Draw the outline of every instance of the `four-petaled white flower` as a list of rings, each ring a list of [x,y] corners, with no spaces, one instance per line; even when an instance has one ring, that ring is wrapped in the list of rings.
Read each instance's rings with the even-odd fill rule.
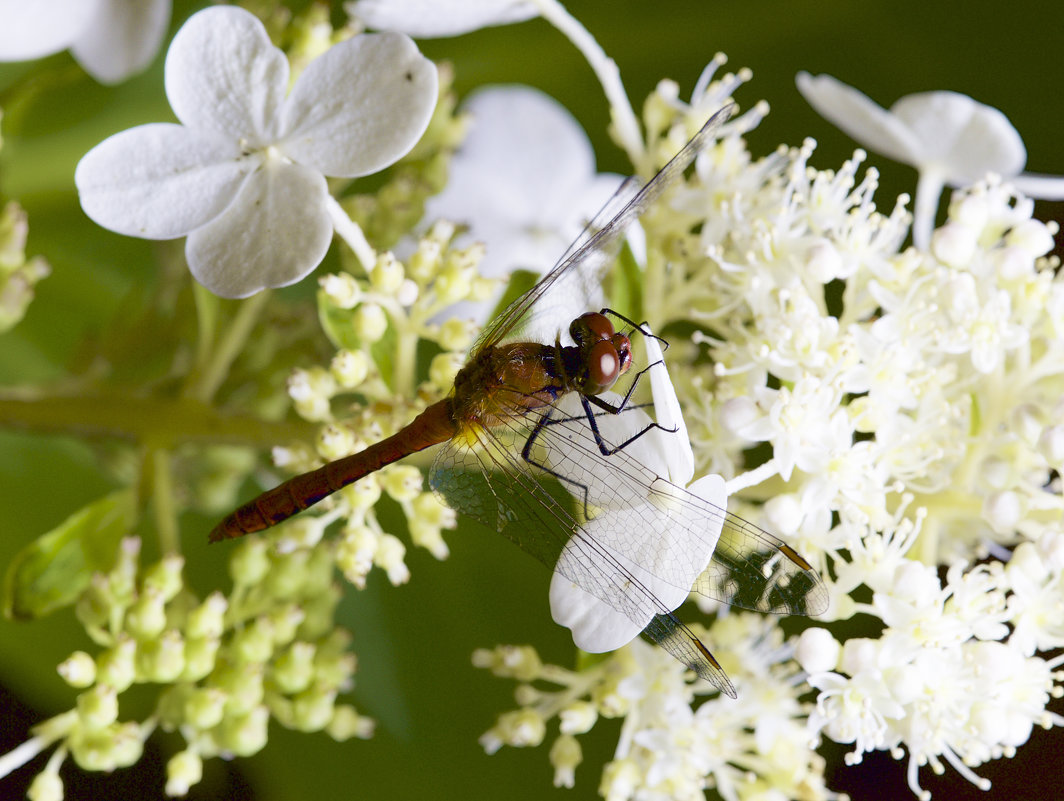
[[[482,88],[463,104],[472,119],[469,133],[453,159],[447,187],[427,203],[425,219],[446,218],[469,226],[471,237],[486,244],[486,255],[480,266],[481,273],[495,278],[518,268],[542,272],[549,268],[621,183],[619,176],[596,173],[594,153],[588,138],[571,114],[552,98],[533,88],[516,86]]]
[[[355,177],[376,172],[404,156],[422,136],[434,108],[438,90],[436,69],[405,35],[389,33],[359,36],[336,45],[309,64],[289,90],[289,65],[283,52],[272,46],[262,22],[237,7],[211,7],[192,16],[174,38],[166,60],[166,92],[180,124],[153,123],[112,135],[79,162],[75,178],[84,210],[96,222],[119,233],[153,239],[188,237],[185,254],[195,279],[220,296],[237,298],[300,280],[322,260],[331,240],[335,209],[324,176]]]
[[[809,103],[823,116],[866,147],[917,169],[919,173],[913,227],[914,243],[921,248],[927,248],[934,225],[939,196],[944,185],[959,187],[968,186],[993,174],[1009,180],[1022,191],[1034,197],[1064,198],[1064,179],[1047,176],[1021,175],[1026,159],[1026,151],[1020,135],[1002,112],[959,93],[948,91],[917,93],[900,98],[888,112],[858,90],[828,75],[814,76],[801,71],[796,78],[797,87]]]
[[[84,69],[99,82],[109,84],[120,82],[146,68],[155,58],[167,29],[171,13],[171,0],[36,0],[32,3],[21,0],[0,0],[0,61],[21,61],[39,58],[67,49]]]
[[[660,429],[651,430],[625,447],[625,452],[652,472],[669,480],[657,479],[646,491],[657,494],[642,501],[626,497],[618,510],[605,509],[584,524],[582,536],[573,538],[562,552],[553,575],[549,595],[554,621],[571,629],[576,646],[592,654],[615,650],[634,640],[656,615],[671,612],[686,600],[692,585],[708,564],[720,535],[724,514],[708,520],[696,540],[683,537],[662,537],[656,540],[654,553],[641,552],[637,562],[627,544],[633,533],[623,527],[629,525],[634,511],[644,506],[648,514],[667,526],[668,516],[660,508],[661,498],[680,487],[723,511],[727,507],[727,494],[722,476],[708,474],[689,484],[694,471],[693,455],[675,391],[663,363],[651,368],[655,412]],[[626,610],[620,610],[587,592],[569,577],[584,575],[582,544],[589,538],[596,542],[596,553],[609,553],[612,559],[601,560],[597,568],[608,574],[611,565],[624,565],[642,589],[649,591],[661,606],[653,609],[647,598],[631,597]],[[631,408],[616,416],[603,415],[598,418],[599,431],[609,440],[621,441],[650,424],[650,417],[639,408]],[[586,460],[583,466],[588,472],[602,470],[601,483],[613,481],[611,460]],[[661,362],[661,352],[656,339],[646,337],[647,363]],[[628,576],[618,576],[614,585],[622,587]],[[579,406],[573,403],[572,414],[580,415]]]

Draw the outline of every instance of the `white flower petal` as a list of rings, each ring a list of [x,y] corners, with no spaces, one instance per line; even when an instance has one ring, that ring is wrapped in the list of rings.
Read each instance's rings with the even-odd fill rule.
[[[622,647],[636,638],[653,617],[648,615],[641,625],[630,620],[627,615],[617,611],[588,593],[556,571],[552,577],[549,592],[549,598],[552,616],[555,622],[572,630],[574,644],[582,650],[591,653],[602,653]]]
[[[436,65],[421,55],[413,41],[401,33],[363,34],[336,45],[312,62],[299,77],[283,107],[278,145],[291,159],[314,167],[327,176],[354,177],[373,173],[391,164],[410,151],[423,134],[434,110],[438,92]]]
[[[426,219],[442,217],[471,226],[471,237],[486,244],[486,256],[479,269],[486,276],[499,276],[517,267],[544,271],[553,265],[594,214],[609,198],[621,180],[616,176],[596,176],[594,154],[588,139],[574,118],[561,105],[540,91],[526,87],[510,86],[478,90],[462,106],[473,116],[470,131],[452,162],[448,186],[427,204]]]
[[[98,10],[101,0],[37,0],[30,2],[23,0],[0,0],[0,61],[20,61],[38,58],[66,49],[88,25]]]
[[[534,17],[538,13],[534,3],[523,0],[358,0],[358,2],[346,3],[345,10],[373,29],[400,31],[416,37],[439,37],[456,36],[485,27],[523,21]]]
[[[1019,191],[1028,196],[1045,200],[1064,200],[1064,177],[1050,175],[1027,173],[1012,177],[1011,182]]]
[[[99,11],[82,31],[71,47],[71,52],[86,71],[101,83],[117,83],[143,70],[154,60],[168,28],[171,12],[171,0],[105,0],[100,5]]]
[[[673,385],[664,364],[650,368],[649,374],[651,383],[655,414],[658,424],[664,429],[677,429],[674,433],[660,432],[661,436],[655,438],[664,446],[664,454],[668,468],[667,478],[673,483],[679,486],[686,486],[694,476],[694,458],[687,429]],[[652,337],[645,337],[645,344],[648,366],[664,360],[659,342]]]
[[[917,166],[930,163],[942,166],[949,182],[955,185],[966,185],[985,178],[988,172],[1008,177],[1018,174],[1026,163],[1026,153],[1021,137],[1003,113],[996,109],[978,102],[966,95],[948,91],[937,91],[909,95],[897,100],[890,112],[909,129],[921,144]]]
[[[74,175],[82,206],[87,215],[100,225],[123,234],[153,239],[169,239],[185,235],[220,214],[230,202],[247,173],[254,169],[256,162],[243,159],[235,143],[200,135],[176,124],[156,123],[136,127],[113,135],[96,146],[80,160]]]
[[[923,145],[905,125],[893,115],[856,89],[826,74],[815,76],[800,71],[796,77],[797,87],[806,100],[824,117],[864,146],[900,162],[912,165],[917,163],[923,151]]]
[[[629,642],[642,631],[655,614],[673,611],[686,600],[689,591],[657,576],[674,573],[678,564],[685,570],[681,583],[689,588],[708,564],[718,541],[724,517],[722,513],[706,520],[707,528],[699,532],[699,551],[692,554],[689,540],[664,538],[652,562],[637,566],[621,551],[609,545],[611,537],[616,536],[616,518],[629,519],[627,512],[607,510],[587,523],[583,530],[597,542],[596,555],[601,572],[608,573],[610,564],[621,565],[659,602],[661,608],[651,608],[646,597],[633,595],[624,613],[581,588],[566,576],[582,576],[586,574],[587,546],[578,538],[571,539],[561,554],[552,579],[549,595],[553,619],[572,630],[575,645],[583,650],[594,653],[613,650]],[[687,490],[722,510],[726,509],[727,495],[723,477],[708,474],[693,483]],[[614,582],[603,576],[614,587],[624,587],[627,581],[619,575]],[[663,491],[668,488],[655,483],[656,488]],[[609,554],[613,559],[602,558],[601,554]]]
[[[328,249],[331,240],[332,228],[327,209],[327,189],[324,177],[313,169],[273,159],[248,177],[230,206],[215,220],[191,233],[187,241],[186,254],[190,269],[199,282],[219,296],[234,298],[246,297],[264,288],[285,286],[300,280],[318,265]]]
[[[289,75],[288,61],[283,53],[272,45],[262,23],[251,13],[233,6],[214,6],[194,14],[175,35],[167,56],[165,68],[166,92],[172,108],[180,121],[191,128],[214,132],[245,140],[251,148],[271,144],[276,137],[277,117],[287,90]]]

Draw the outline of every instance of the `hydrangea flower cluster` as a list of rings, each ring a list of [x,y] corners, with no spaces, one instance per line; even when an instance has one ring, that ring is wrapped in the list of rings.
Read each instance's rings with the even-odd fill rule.
[[[870,614],[884,629],[876,636],[835,641],[832,627],[810,628],[791,645],[819,695],[806,723],[790,729],[789,753],[823,737],[854,745],[851,764],[872,749],[909,759],[908,784],[923,799],[917,768],[952,766],[982,788],[987,785],[971,768],[1015,752],[1035,726],[1064,725],[1045,705],[1062,694],[1060,659],[1045,660],[1037,652],[1060,648],[1062,504],[1056,443],[1064,363],[1057,311],[1064,286],[1051,252],[1056,226],[1032,218],[1033,203],[995,176],[956,192],[927,249],[902,248],[911,221],[902,196],[887,215],[875,208],[876,172],[858,178],[862,152],[836,172],[812,168],[813,141],[756,160],[733,132],[702,158],[689,182],[645,218],[647,275],[651,319],[696,321],[700,330],[686,343],[675,343],[668,356],[699,468],[727,476],[733,510],[788,538],[802,553],[820,554],[818,566],[831,583],[833,602],[826,621]],[[587,703],[589,720],[613,714],[600,689],[600,675],[646,676],[623,651],[573,677],[550,665],[531,671],[535,654],[511,650],[477,662],[523,682],[538,679],[562,685],[564,704],[523,684],[517,694],[521,710],[505,714],[485,739],[487,749],[542,741],[547,720],[558,715],[560,733],[550,754],[561,784],[580,753],[561,707]],[[607,798],[699,797],[710,786],[727,798],[756,797],[762,788],[733,781],[705,761],[706,743],[675,722],[706,709],[689,699],[667,703],[672,722],[657,747],[675,761],[666,771],[655,760],[631,761],[626,719],[616,761],[605,769],[600,793]],[[646,129],[663,143],[682,143],[698,125],[701,91],[688,104],[665,82],[646,105]],[[714,727],[739,715],[736,730],[759,730],[763,689],[726,661],[736,673],[742,712],[714,713]],[[732,614],[710,627],[710,644],[722,621],[745,633],[726,639],[735,654],[744,640],[756,641],[761,620]],[[749,764],[739,736],[711,751],[730,766]],[[788,797],[831,797],[816,781],[781,791]],[[784,684],[790,708],[802,711],[803,682]],[[678,788],[679,765],[699,765],[701,779]],[[703,87],[711,95],[735,84],[731,76]],[[817,776],[815,753],[806,750],[804,771]],[[521,654],[522,674],[512,672],[512,654]]]
[[[741,139],[769,110],[757,102],[736,118],[628,239],[638,269],[615,281],[658,331],[696,331],[672,341],[667,356],[680,404],[670,413],[693,447],[678,483],[708,472],[733,511],[780,535],[816,564],[832,595],[829,613],[788,639],[774,619],[702,605],[708,623],[696,625],[738,687],[739,702],[719,696],[667,654],[636,639],[608,656],[579,655],[574,669],[544,663],[531,645],[476,651],[473,663],[518,684],[516,702],[480,740],[486,751],[547,742],[556,785],[573,787],[586,735],[600,719],[622,718],[617,746],[597,785],[608,801],[682,799],[831,798],[818,742],[852,743],[849,764],[878,749],[908,761],[908,785],[922,799],[918,768],[950,766],[982,788],[977,766],[1016,753],[1035,726],[1064,725],[1046,704],[1064,694],[1064,658],[1045,655],[1064,646],[1064,428],[1059,423],[1064,386],[1064,279],[1051,252],[1057,226],[1036,220],[1026,191],[1060,192],[1059,180],[1022,175],[1023,143],[1001,114],[952,93],[905,99],[888,112],[832,78],[800,75],[799,88],[827,117],[921,171],[914,216],[905,196],[877,208],[875,171],[861,172],[862,150],[836,170],[816,169],[813,140],[757,158]],[[119,537],[115,564],[94,570],[59,559],[25,559],[20,567],[75,588],[46,599],[34,594],[36,574],[22,581],[20,599],[31,616],[71,604],[99,652],[76,651],[59,668],[78,696],[71,710],[39,725],[29,741],[0,759],[0,776],[55,745],[30,794],[37,801],[62,799],[58,768],[69,756],[85,770],[109,770],[136,762],[152,730],[178,731],[186,744],[169,762],[167,793],[181,796],[200,780],[203,759],[253,754],[265,746],[267,721],[341,738],[370,736],[373,723],[339,700],[355,673],[349,634],[334,625],[338,572],[359,589],[375,566],[395,585],[407,581],[406,546],[377,516],[384,495],[400,505],[411,542],[443,560],[456,515],[424,489],[420,470],[400,463],[346,488],[309,513],[234,546],[231,593],[198,595],[185,584],[175,506],[226,507],[251,467],[242,454],[213,445],[185,462],[175,454],[222,427],[243,445],[271,444],[278,469],[300,473],[392,434],[448,391],[478,331],[467,304],[487,308],[510,269],[544,267],[540,244],[581,225],[612,178],[596,175],[588,148],[567,117],[528,91],[486,90],[466,108],[478,117],[443,193],[452,154],[468,127],[446,91],[449,75],[422,57],[408,36],[444,36],[541,15],[585,53],[611,105],[611,133],[646,179],[751,78],[749,70],[717,76],[725,58],[714,57],[686,101],[675,83],[662,81],[636,117],[613,62],[556,0],[449,0],[433,3],[357,0],[348,29],[289,21],[306,35],[282,53],[276,31],[240,8],[214,7],[195,15],[177,35],[167,57],[166,91],[181,125],[153,124],[117,134],[86,154],[75,177],[86,213],[112,229],[147,238],[186,238],[185,259],[200,284],[233,299],[297,281],[320,263],[336,234],[339,267],[318,278],[317,317],[335,354],[315,367],[312,336],[261,292],[231,316],[202,288],[180,297],[161,292],[153,321],[195,312],[201,340],[192,356],[178,324],[162,381],[100,415],[103,430],[151,444],[153,510],[164,557],[142,566],[139,539]],[[549,161],[577,167],[567,193],[590,201],[520,224],[530,208],[506,202],[519,190],[477,185],[501,178],[493,114],[556,124]],[[16,323],[46,265],[24,257],[25,220],[9,205],[0,223],[0,324]],[[28,546],[34,557],[97,541],[89,514]],[[156,708],[144,721],[120,721],[117,699],[135,684],[158,689]],[[969,116],[980,124],[956,127],[949,161],[922,132]],[[399,161],[373,193],[349,194],[349,181]],[[557,185],[546,167],[501,162],[548,190]],[[93,375],[76,385],[94,399],[116,397],[116,388]],[[944,184],[956,186],[944,224],[934,227],[934,207]],[[51,50],[72,46],[87,22],[72,18]],[[835,624],[861,614],[870,624],[864,637]],[[523,247],[500,257],[492,226]],[[81,400],[52,406],[80,424]],[[470,197],[496,198],[487,219]],[[181,404],[156,388],[180,382]],[[300,420],[276,423],[283,400]],[[1002,157],[990,164],[963,158],[982,151]],[[551,602],[572,608],[572,596],[552,591]]]

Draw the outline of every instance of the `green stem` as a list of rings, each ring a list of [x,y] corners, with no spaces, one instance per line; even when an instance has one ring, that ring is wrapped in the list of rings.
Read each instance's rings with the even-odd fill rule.
[[[232,444],[261,448],[271,447],[279,442],[295,440],[310,441],[314,436],[318,426],[304,421],[283,422],[264,420],[256,416],[223,414],[209,405],[189,398],[138,397],[120,393],[89,395],[62,395],[48,396],[7,391],[0,393],[0,429],[18,429],[83,437],[109,437],[137,443],[151,443],[154,447],[171,449],[182,443]]]
[[[197,375],[188,389],[188,396],[203,402],[209,401],[224,380],[232,363],[244,346],[258,318],[272,294],[270,290],[265,290],[241,303],[232,321],[215,347],[212,357]]]
[[[412,326],[403,326],[398,338],[396,358],[394,368],[394,384],[396,396],[409,398],[413,396],[415,381],[416,349],[418,342],[418,335]]]
[[[180,553],[180,541],[178,535],[177,515],[173,495],[173,479],[169,451],[162,449],[154,449],[149,453],[152,469],[152,492],[156,529],[163,555]]]

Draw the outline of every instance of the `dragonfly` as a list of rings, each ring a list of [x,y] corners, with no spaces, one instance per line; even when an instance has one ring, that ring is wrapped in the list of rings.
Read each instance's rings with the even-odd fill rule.
[[[628,178],[549,272],[490,322],[476,341],[448,396],[430,405],[400,431],[356,453],[290,479],[238,508],[216,526],[208,538],[214,542],[266,529],[315,504],[336,491],[410,454],[441,444],[429,475],[429,484],[445,503],[500,533],[584,591],[642,628],[642,636],[662,647],[699,676],[733,698],[737,693],[719,662],[674,612],[679,604],[660,600],[694,592],[723,603],[778,614],[820,614],[828,605],[827,590],[813,566],[786,543],[718,505],[659,476],[638,457],[635,443],[672,432],[655,422],[618,427],[617,421],[649,418],[632,399],[637,382],[651,367],[635,371],[630,333],[653,337],[649,330],[601,304],[603,277],[615,261],[628,228],[672,186],[710,144],[735,107],[730,105],[716,112],[693,138],[646,184]],[[631,383],[624,396],[611,391],[621,376],[630,373]]]

